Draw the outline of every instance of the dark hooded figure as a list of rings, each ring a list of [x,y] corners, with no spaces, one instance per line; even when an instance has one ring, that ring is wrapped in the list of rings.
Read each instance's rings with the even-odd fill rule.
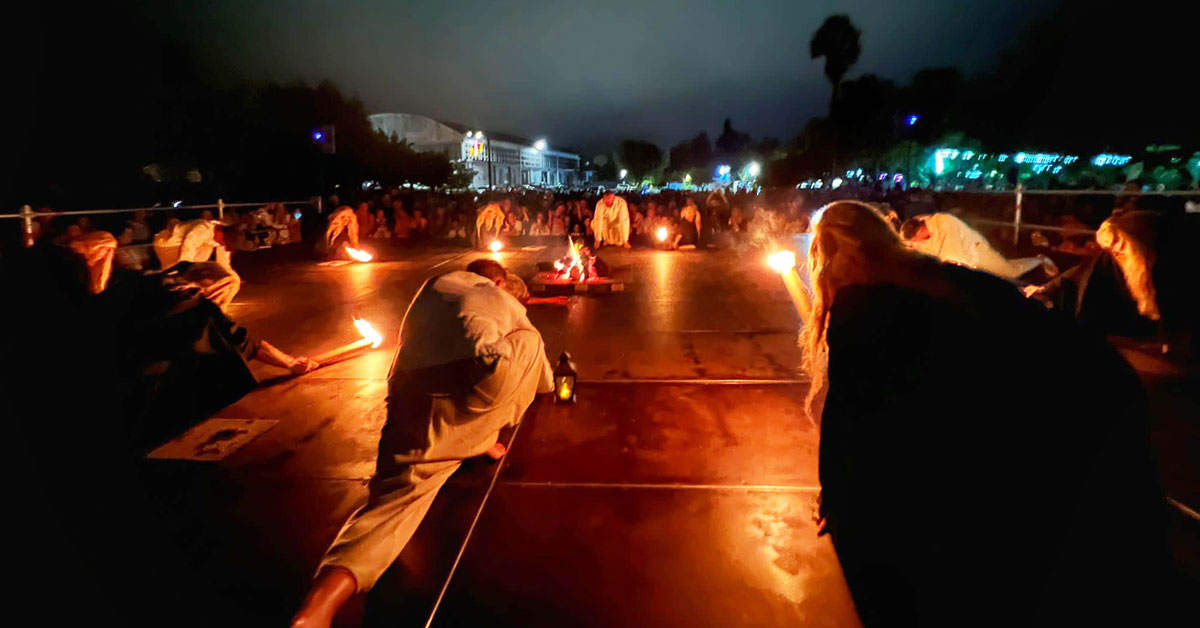
[[[1066,316],[1027,299],[1009,283],[988,274],[945,263],[905,247],[894,229],[874,208],[855,202],[834,202],[816,217],[808,262],[815,292],[804,334],[806,366],[812,377],[811,410],[821,425],[819,463],[822,492],[820,511],[865,626],[963,626],[1096,625],[1135,617],[1138,625],[1155,625],[1169,613],[1170,579],[1163,527],[1164,506],[1150,455],[1145,397],[1135,373],[1111,347]]]
[[[163,272],[112,271],[115,238],[104,232],[91,232],[42,255],[57,262],[45,265],[57,276],[45,283],[69,286],[79,281],[78,272],[86,273],[85,292],[72,306],[91,328],[90,335],[106,339],[104,350],[80,350],[73,359],[85,360],[114,381],[111,388],[120,401],[123,430],[131,446],[138,450],[180,431],[245,395],[259,384],[248,365],[253,359],[301,374],[319,366],[308,358],[291,356],[252,334],[227,316],[191,273],[193,263],[180,262]]]
[[[1196,357],[1196,325],[1200,315],[1200,291],[1196,288],[1200,277],[1200,248],[1196,245],[1200,234],[1200,215],[1191,213],[1173,214],[1138,210],[1115,214],[1102,224],[1096,235],[1099,244],[1120,269],[1124,284],[1142,316],[1156,323],[1164,353],[1174,353],[1185,359]]]
[[[1082,321],[1101,333],[1133,337],[1157,336],[1163,352],[1184,361],[1198,357],[1196,327],[1200,317],[1200,292],[1195,288],[1200,272],[1200,247],[1194,246],[1200,237],[1200,215],[1188,213],[1171,214],[1138,210],[1118,213],[1104,221],[1096,234],[1098,249],[1075,266],[1044,285],[1029,289],[1030,295],[1067,312],[1072,312]]]

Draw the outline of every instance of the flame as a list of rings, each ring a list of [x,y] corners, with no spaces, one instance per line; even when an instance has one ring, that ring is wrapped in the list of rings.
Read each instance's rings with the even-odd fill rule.
[[[669,233],[668,229],[664,226],[659,226],[656,231],[656,235],[657,239],[661,242],[665,242],[667,238]]]
[[[555,275],[560,280],[581,282],[586,281],[596,276],[594,265],[595,258],[584,252],[584,244],[574,242],[572,238],[568,235],[568,254],[562,257],[554,262]]]
[[[503,247],[502,243],[498,240],[494,240],[489,244],[489,249],[494,253],[499,252]]]
[[[565,379],[559,383],[558,390],[558,395],[561,400],[568,400],[572,396],[573,392],[572,388]]]
[[[582,244],[576,244],[569,235],[569,245],[570,254],[572,259],[571,268],[578,267],[582,268],[582,261],[579,250],[582,246]]]
[[[359,262],[370,262],[373,258],[372,254],[365,250],[356,249],[346,245],[345,248],[346,253],[353,259]]]
[[[353,320],[354,324],[364,339],[368,339],[372,341],[371,346],[373,348],[379,347],[383,340],[382,336],[369,322],[364,319],[354,318]]]
[[[793,269],[795,265],[795,253],[788,250],[781,250],[768,257],[767,262],[770,267],[774,270],[781,273],[785,273]]]

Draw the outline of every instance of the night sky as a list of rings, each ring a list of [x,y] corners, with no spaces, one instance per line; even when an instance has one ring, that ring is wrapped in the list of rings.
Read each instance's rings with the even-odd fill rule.
[[[15,100],[42,122],[16,125],[18,132],[91,117],[135,135],[152,109],[152,86],[178,72],[163,50],[180,50],[208,83],[228,87],[255,81],[330,80],[346,93],[360,96],[370,112],[412,112],[494,131],[544,138],[590,157],[613,149],[622,138],[650,139],[665,149],[704,130],[715,139],[726,116],[751,135],[792,139],[810,118],[826,114],[830,92],[821,61],[809,59],[809,38],[828,15],[847,12],[862,32],[862,56],[845,78],[874,73],[903,85],[924,67],[955,66],[970,78],[994,71],[1007,51],[1024,50],[1017,76],[1030,79],[1023,84],[986,80],[1008,98],[999,106],[996,145],[1009,144],[1003,134],[1022,134],[1008,149],[1136,150],[1151,142],[1192,144],[1200,141],[1200,118],[1195,112],[1196,21],[1178,0],[915,0],[896,4],[865,0],[617,0],[583,3],[543,0],[290,1],[226,0],[167,2],[152,0],[78,4],[45,0],[34,7],[41,15],[28,25],[14,22],[16,80],[30,83]],[[74,132],[69,140],[75,153],[104,154],[112,137]],[[1020,43],[1051,18],[1054,25],[1040,40],[1056,42],[1053,59]]]
[[[167,9],[152,4],[144,10],[166,36],[187,41],[208,67],[244,78],[318,81],[328,77],[348,92],[359,94],[372,112],[414,112],[494,130],[516,133],[595,151],[625,137],[644,137],[666,146],[706,129],[715,138],[725,117],[755,136],[792,137],[810,116],[825,114],[830,88],[822,73],[822,61],[808,58],[810,35],[831,13],[847,13],[863,32],[863,54],[848,76],[872,72],[903,83],[922,66],[956,65],[968,72],[988,68],[1024,25],[1043,17],[1053,4],[1035,0],[912,0],[901,3],[854,0],[815,2],[787,0],[697,2],[690,0],[588,2],[464,0],[334,2],[329,0],[301,0],[286,3],[257,0],[220,0]]]

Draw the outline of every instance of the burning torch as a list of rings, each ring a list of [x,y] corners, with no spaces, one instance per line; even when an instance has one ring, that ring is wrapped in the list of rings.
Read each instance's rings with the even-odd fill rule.
[[[767,262],[772,269],[779,273],[790,296],[802,320],[807,320],[811,308],[811,304],[800,277],[795,268],[795,253],[788,250],[781,250],[768,257]]]
[[[364,263],[369,262],[373,259],[373,255],[365,250],[353,248],[348,245],[344,247],[348,256],[356,261]]]
[[[382,335],[365,319],[354,318],[353,321],[362,338],[358,340],[315,356],[311,359],[323,366],[323,365],[337,361],[342,358],[367,347],[375,348],[379,347],[383,340]]]

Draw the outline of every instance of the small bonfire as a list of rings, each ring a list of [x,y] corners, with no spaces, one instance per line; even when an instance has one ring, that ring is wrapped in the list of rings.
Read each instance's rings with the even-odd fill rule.
[[[593,278],[599,277],[595,267],[596,259],[582,242],[576,242],[568,236],[569,250],[567,254],[553,263],[555,273],[554,278],[559,281],[570,282],[583,282]]]
[[[586,247],[584,243],[568,237],[568,250],[565,255],[549,264],[539,264],[540,270],[531,283],[532,291],[537,292],[585,292],[590,290],[614,292],[623,290],[623,284],[608,278],[607,266]]]

